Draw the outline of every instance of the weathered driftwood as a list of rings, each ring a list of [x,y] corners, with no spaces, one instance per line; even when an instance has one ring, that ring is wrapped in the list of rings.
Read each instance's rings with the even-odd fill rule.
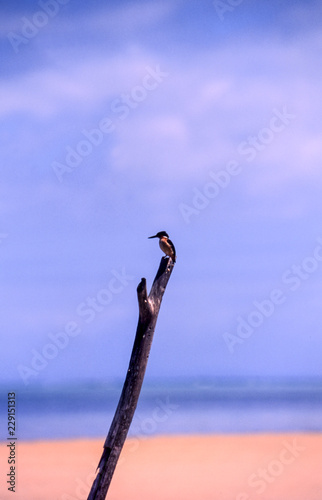
[[[145,278],[143,277],[137,288],[139,311],[139,317],[135,340],[125,381],[118,405],[104,445],[103,453],[98,466],[97,474],[87,500],[105,500],[110,483],[133,417],[137,404],[144,377],[157,319],[164,292],[174,266],[173,261],[169,258],[162,257],[161,262],[148,297]]]

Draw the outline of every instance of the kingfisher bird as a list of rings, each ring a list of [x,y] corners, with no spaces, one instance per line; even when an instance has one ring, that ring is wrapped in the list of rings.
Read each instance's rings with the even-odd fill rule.
[[[176,262],[176,251],[174,245],[171,240],[170,241],[168,234],[164,231],[160,231],[162,232],[159,232],[155,235],[148,238],[148,239],[155,238],[159,238],[159,245],[162,251],[174,261],[172,262]]]

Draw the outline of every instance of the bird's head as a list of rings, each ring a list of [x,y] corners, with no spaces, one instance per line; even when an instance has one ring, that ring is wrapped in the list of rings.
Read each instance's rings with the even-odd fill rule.
[[[161,231],[159,232],[155,235],[148,238],[148,239],[155,238],[160,238],[164,237],[169,238],[168,234],[164,231]]]

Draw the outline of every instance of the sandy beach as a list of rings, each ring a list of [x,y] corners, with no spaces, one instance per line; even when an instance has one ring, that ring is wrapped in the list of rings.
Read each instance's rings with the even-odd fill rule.
[[[124,448],[108,494],[109,500],[251,500],[255,499],[272,500],[322,500],[322,476],[321,472],[322,450],[322,434],[270,434],[265,435],[240,435],[178,436],[129,439]],[[1,499],[30,500],[79,500],[86,499],[101,452],[104,438],[97,440],[83,440],[32,442],[17,443],[16,494],[7,490],[6,480],[8,447],[3,442],[0,447],[2,468]]]

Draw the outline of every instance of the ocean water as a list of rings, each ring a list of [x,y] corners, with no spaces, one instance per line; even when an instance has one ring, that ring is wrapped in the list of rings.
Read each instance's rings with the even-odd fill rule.
[[[128,435],[143,438],[157,435],[225,433],[289,432],[322,432],[322,380],[309,381],[301,380],[292,381],[268,380],[240,380],[230,380],[194,381],[148,384],[144,384],[137,409]],[[98,437],[106,436],[114,414],[122,388],[122,383],[81,383],[72,385],[16,389],[17,419],[17,437],[21,440]],[[1,406],[5,408],[5,404],[7,390],[1,390]],[[3,441],[7,436],[0,436]]]

